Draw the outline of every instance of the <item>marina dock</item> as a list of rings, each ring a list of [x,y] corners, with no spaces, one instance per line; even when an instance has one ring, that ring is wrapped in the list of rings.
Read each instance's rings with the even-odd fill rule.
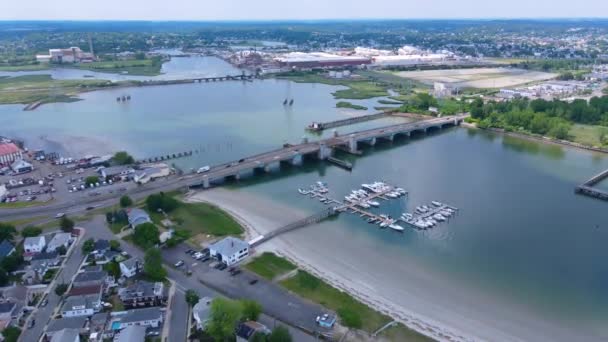
[[[584,195],[602,200],[608,201],[608,191],[598,189],[593,187],[608,177],[608,169],[592,177],[582,184],[575,188],[575,193]]]

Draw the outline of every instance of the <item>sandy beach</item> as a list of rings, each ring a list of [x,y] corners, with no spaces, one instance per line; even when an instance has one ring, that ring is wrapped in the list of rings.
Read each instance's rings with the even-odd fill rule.
[[[259,247],[256,252],[273,251],[284,256],[333,285],[348,292],[374,308],[387,314],[411,328],[441,341],[554,341],[593,340],[591,336],[581,336],[581,331],[573,331],[559,322],[552,321],[507,301],[496,298],[490,294],[462,286],[422,266],[414,260],[403,259],[395,260],[391,247],[372,239],[367,235],[347,234],[333,227],[341,222],[328,222],[298,230],[274,239]],[[191,194],[186,200],[214,203],[236,217],[247,228],[247,237],[252,238],[310,214],[269,198],[264,198],[239,190],[214,189]]]

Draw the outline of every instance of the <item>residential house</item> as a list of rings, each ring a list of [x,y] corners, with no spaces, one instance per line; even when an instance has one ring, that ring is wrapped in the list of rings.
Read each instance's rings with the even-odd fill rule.
[[[103,239],[99,239],[95,241],[94,246],[94,251],[95,251],[102,254],[110,250],[110,242],[107,240]]]
[[[65,301],[61,309],[61,313],[62,317],[70,317],[91,316],[97,312],[101,309],[101,294],[88,294],[90,295],[69,296]]]
[[[15,161],[11,164],[11,168],[15,173],[20,174],[30,172],[34,169],[32,164],[31,164],[21,159]]]
[[[143,265],[141,263],[139,259],[135,258],[131,258],[131,259],[126,260],[119,263],[120,270],[122,275],[127,278],[130,278],[138,274],[141,269]]]
[[[96,313],[90,318],[89,323],[88,331],[92,334],[97,334],[97,336],[103,337],[108,322],[110,317],[110,312],[100,312]],[[91,338],[88,340],[92,340]]]
[[[114,342],[144,342],[146,337],[146,327],[142,326],[128,326],[121,331],[114,339]]]
[[[126,287],[119,289],[118,295],[124,306],[129,309],[138,307],[161,306],[166,305],[167,299],[167,290],[162,282],[155,282],[155,283],[144,281],[136,281],[136,282]]]
[[[248,321],[240,323],[237,327],[236,332],[236,342],[246,342],[251,341],[254,335],[259,332],[259,333],[266,334],[270,333],[270,330],[264,325],[258,322],[254,321]]]
[[[67,249],[73,240],[73,239],[70,233],[56,233],[47,245],[47,252],[55,252],[58,248],[62,246],[66,248]]]
[[[246,258],[249,254],[249,244],[243,240],[233,237],[227,237],[209,246],[210,255],[230,266]]]
[[[18,311],[20,311],[17,304],[14,302],[3,302],[5,303],[0,303],[0,326],[4,326],[4,327],[8,326],[13,319],[18,318]]]
[[[26,256],[30,256],[39,253],[43,251],[45,246],[46,246],[46,241],[44,236],[39,236],[35,237],[29,237],[25,238],[23,247],[24,249],[24,253]]]
[[[30,264],[26,269],[26,271],[22,277],[23,281],[29,284],[40,282],[43,278],[45,274],[50,268],[59,266],[62,263],[57,252],[48,253],[46,252],[42,252],[31,257]]]
[[[101,285],[103,286],[107,284],[107,280],[108,276],[107,272],[103,271],[95,271],[93,272],[84,272],[77,274],[72,283],[72,287],[74,288],[87,287],[97,285]]]
[[[79,330],[77,329],[72,329],[66,328],[56,332],[52,337],[50,341],[51,342],[80,342]]]
[[[126,311],[120,314],[115,314],[115,319],[111,325],[113,330],[120,330],[130,326],[142,326],[156,328],[160,327],[163,321],[163,313],[159,307],[148,307],[150,308],[134,309]]]
[[[0,260],[1,260],[15,252],[15,248],[13,244],[9,241],[7,240],[3,240],[0,244]]]
[[[205,330],[209,319],[210,313],[211,303],[213,299],[210,297],[203,297],[197,302],[192,309],[192,313],[193,317],[196,322],[196,328],[199,330]]]
[[[93,295],[95,294],[101,296],[103,293],[103,287],[100,283],[96,285],[89,286],[74,288],[73,286],[70,290],[67,295],[70,296]]]
[[[83,334],[86,330],[86,326],[88,321],[86,317],[81,316],[79,317],[72,317],[66,318],[52,319],[47,326],[45,333],[47,339],[51,339],[55,334],[64,329],[73,329],[77,330]]]
[[[148,223],[152,222],[152,221],[149,216],[144,210],[136,208],[131,208],[127,213],[129,225],[133,228],[134,228],[139,225],[144,223]]]

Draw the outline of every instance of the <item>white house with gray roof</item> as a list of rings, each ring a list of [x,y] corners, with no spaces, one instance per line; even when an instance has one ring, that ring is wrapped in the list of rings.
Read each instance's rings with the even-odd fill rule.
[[[148,307],[150,308],[134,309],[118,313],[113,313],[114,317],[111,326],[113,330],[121,330],[130,326],[140,326],[156,328],[160,327],[163,321],[163,313],[159,307]]]
[[[244,259],[249,255],[249,244],[243,240],[233,237],[227,237],[209,246],[210,255],[214,257],[228,265],[232,265],[239,262]]]
[[[122,275],[128,278],[130,278],[134,276],[139,272],[143,265],[142,264],[139,259],[135,258],[132,258],[121,262],[120,263],[119,265],[121,272]]]
[[[149,216],[144,210],[138,208],[129,209],[127,213],[129,225],[133,228],[134,228],[139,225],[144,223],[148,223],[152,222]]]
[[[61,309],[62,317],[69,317],[90,316],[99,311],[101,307],[101,294],[71,296],[66,299]]]
[[[49,242],[47,246],[47,252],[55,252],[60,246],[64,246],[66,248],[69,246],[72,241],[72,237],[70,233],[58,233],[53,236],[53,237]]]
[[[42,252],[44,249],[46,245],[46,241],[44,237],[45,236],[38,236],[34,237],[27,237],[24,241],[24,242],[23,246],[25,255],[31,256],[31,255]]]

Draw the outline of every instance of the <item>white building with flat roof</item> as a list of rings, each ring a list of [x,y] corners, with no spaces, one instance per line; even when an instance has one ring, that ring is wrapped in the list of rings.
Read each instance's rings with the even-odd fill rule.
[[[209,246],[210,255],[216,258],[220,261],[230,266],[246,258],[249,254],[249,244],[244,241],[234,237],[227,237]]]

